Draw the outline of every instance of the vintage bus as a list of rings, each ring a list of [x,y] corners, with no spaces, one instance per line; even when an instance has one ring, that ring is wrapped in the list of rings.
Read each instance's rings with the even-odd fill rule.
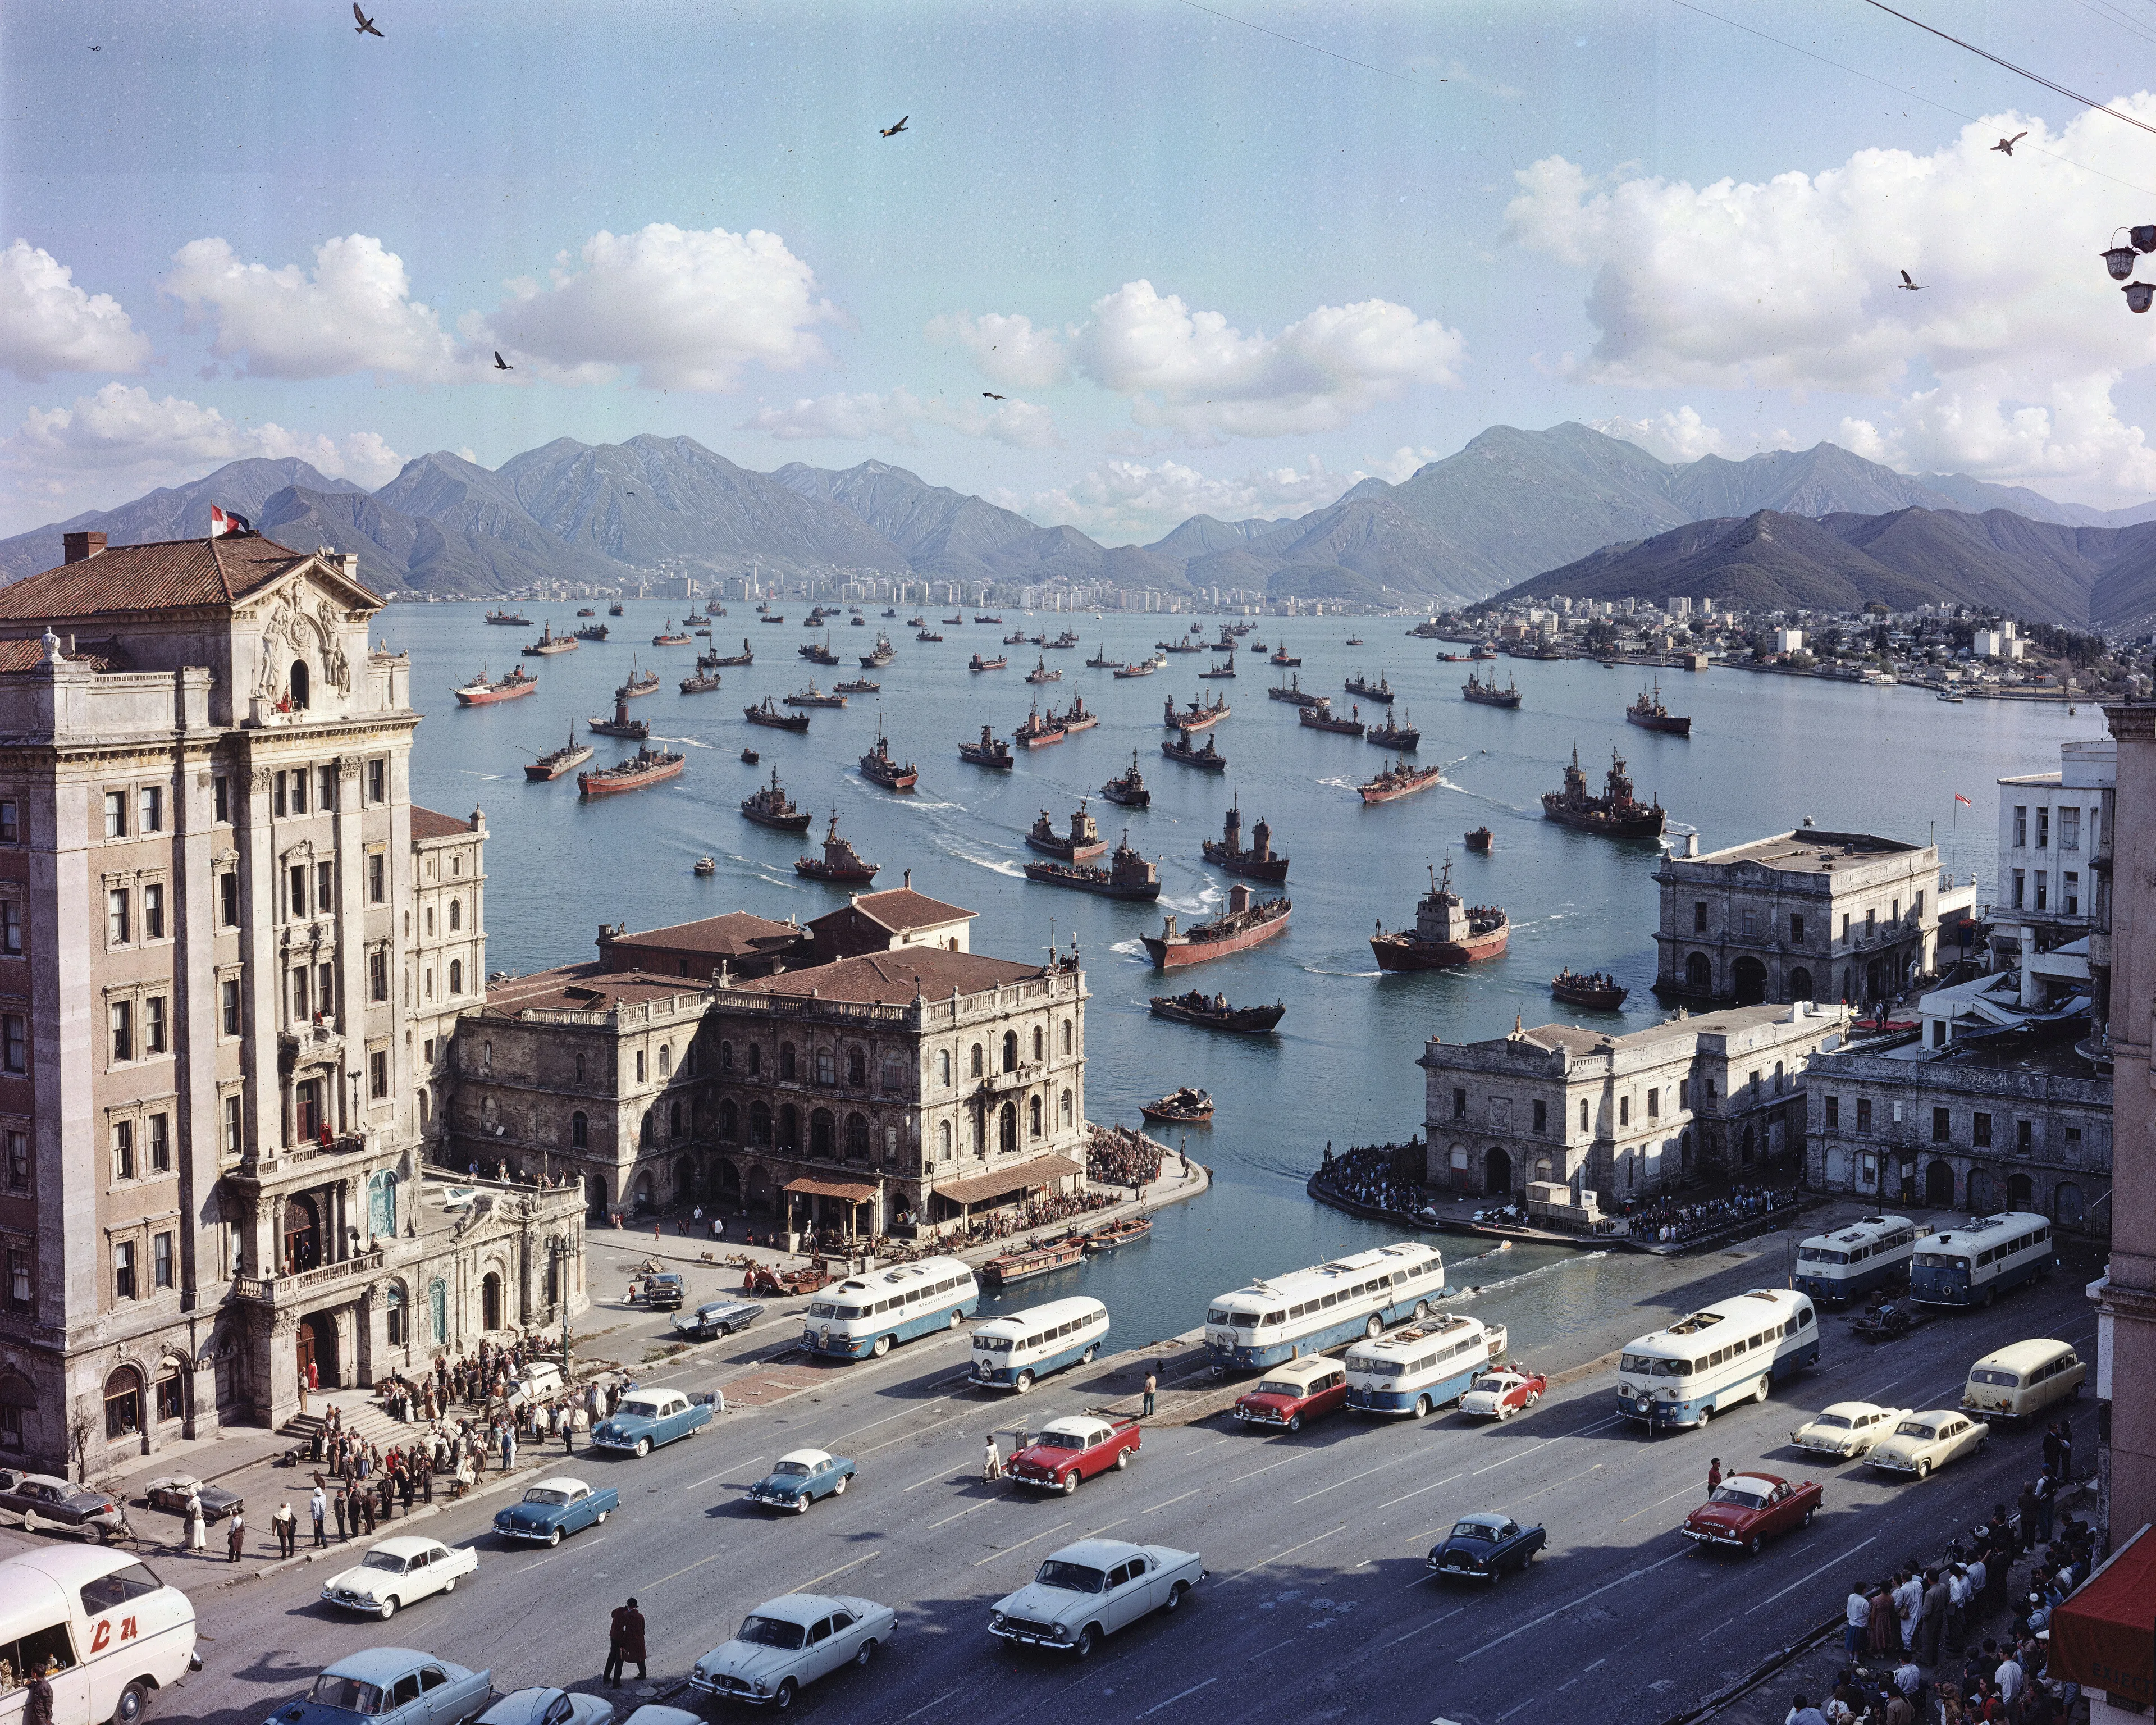
[[[33,1666],[51,1666],[54,1725],[137,1725],[157,1695],[198,1667],[195,1611],[187,1594],[162,1581],[132,1554],[98,1545],[54,1544],[21,1552],[0,1560],[0,1654],[18,1686],[0,1694],[0,1719],[18,1725],[26,1702],[23,1675]]]
[[[1911,1297],[1920,1303],[1936,1306],[1989,1307],[1995,1296],[2034,1278],[2048,1267],[2051,1256],[2049,1219],[2036,1213],[2005,1212],[1949,1225],[1936,1233],[1915,1255],[1911,1272]]]
[[[1024,1393],[1031,1389],[1039,1378],[1075,1363],[1090,1363],[1110,1326],[1110,1315],[1103,1302],[1089,1296],[1072,1296],[1048,1302],[979,1324],[973,1332],[972,1378],[979,1385]]]
[[[1348,1409],[1363,1413],[1425,1417],[1435,1408],[1456,1401],[1490,1366],[1497,1332],[1472,1317],[1449,1313],[1352,1345],[1346,1357]]]
[[[1204,1339],[1214,1373],[1270,1366],[1362,1336],[1375,1337],[1393,1322],[1428,1317],[1430,1301],[1444,1291],[1444,1261],[1438,1250],[1418,1241],[1404,1241],[1251,1283],[1211,1301],[1207,1312]]]
[[[886,1355],[893,1344],[934,1331],[956,1330],[963,1319],[977,1312],[981,1295],[972,1267],[956,1258],[933,1257],[874,1270],[819,1291],[804,1317],[803,1343],[816,1353],[855,1359]]]
[[[1836,1303],[1859,1297],[1907,1273],[1918,1239],[1933,1232],[1929,1225],[1920,1227],[1906,1217],[1876,1214],[1827,1234],[1814,1236],[1799,1243],[1794,1283],[1797,1289],[1823,1302]]]
[[[1798,1291],[1758,1289],[1711,1305],[1669,1327],[1629,1343],[1620,1354],[1617,1398],[1619,1413],[1646,1424],[1650,1430],[1703,1425],[1716,1413],[1748,1400],[1764,1401],[1774,1383],[1817,1360],[1820,1330],[1810,1296]]]

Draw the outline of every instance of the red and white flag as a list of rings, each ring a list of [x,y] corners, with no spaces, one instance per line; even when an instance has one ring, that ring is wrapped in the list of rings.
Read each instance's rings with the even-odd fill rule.
[[[1973,808],[1974,804],[1971,799],[1959,793],[1954,793],[1953,800],[1958,803]]]
[[[251,531],[251,525],[247,518],[214,505],[212,509],[209,536],[213,538],[232,533],[244,533]]]

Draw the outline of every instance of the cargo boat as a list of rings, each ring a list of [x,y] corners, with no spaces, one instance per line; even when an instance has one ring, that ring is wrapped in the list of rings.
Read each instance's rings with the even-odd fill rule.
[[[781,788],[777,767],[773,767],[769,786],[761,788],[738,804],[742,815],[757,824],[781,831],[806,832],[813,817],[796,807]]]
[[[794,865],[797,874],[805,878],[837,882],[866,884],[873,880],[880,866],[860,857],[849,841],[837,834],[836,812],[833,810],[820,858],[804,855],[798,859]]]
[[[1215,665],[1198,674],[1200,680],[1234,680],[1237,677],[1233,646],[1229,649],[1229,659],[1223,664]]]
[[[614,691],[617,701],[637,698],[656,693],[660,686],[660,679],[656,671],[639,672],[633,657],[631,678]]]
[[[911,762],[901,765],[892,759],[880,719],[877,737],[872,748],[860,757],[858,765],[862,776],[886,788],[898,792],[911,792],[917,781],[917,769]]]
[[[1081,644],[1080,638],[1075,632],[1066,629],[1056,638],[1045,644],[1049,650],[1075,649]]]
[[[521,649],[524,656],[549,656],[577,650],[580,643],[574,635],[552,636],[550,619],[542,628],[542,635]]]
[[[1079,1265],[1084,1255],[1083,1243],[1073,1239],[1065,1239],[1004,1254],[986,1261],[981,1267],[981,1280],[1001,1286],[1009,1286]]]
[[[1390,801],[1428,788],[1439,782],[1442,769],[1437,766],[1410,766],[1397,757],[1394,765],[1356,788],[1364,804],[1375,804]]]
[[[1202,654],[1209,650],[1204,644],[1199,641],[1182,639],[1172,641],[1155,642],[1156,650],[1164,654],[1188,655]]]
[[[528,781],[549,782],[557,779],[592,758],[595,752],[590,745],[577,743],[572,726],[566,744],[525,764],[524,772]]]
[[[651,643],[655,645],[689,644],[692,637],[685,629],[678,629],[670,618],[662,631],[654,634]]]
[[[529,619],[522,614],[508,611],[493,610],[485,614],[484,620],[488,624],[500,626],[528,626]]]
[[[1158,866],[1129,845],[1127,829],[1106,869],[1078,864],[1049,861],[1024,863],[1024,873],[1029,880],[1074,888],[1110,898],[1148,901],[1158,898],[1161,890]]]
[[[1464,844],[1470,852],[1483,855],[1490,855],[1494,848],[1494,833],[1486,825],[1465,834]]]
[[[1657,680],[1650,694],[1643,691],[1625,711],[1628,722],[1650,732],[1689,737],[1692,721],[1691,716],[1671,715],[1662,703]]]
[[[1430,892],[1419,900],[1414,927],[1388,934],[1380,924],[1370,943],[1381,971],[1409,972],[1454,968],[1502,955],[1509,938],[1509,920],[1504,910],[1492,906],[1467,906],[1450,886],[1450,859],[1447,857],[1441,881],[1432,870]]]
[[[1062,674],[1060,669],[1051,669],[1045,666],[1045,656],[1037,657],[1037,665],[1034,670],[1025,675],[1024,680],[1029,684],[1038,685],[1061,680]]]
[[[647,721],[631,717],[626,699],[618,698],[613,716],[611,719],[593,718],[588,721],[588,729],[593,733],[640,742],[649,737],[649,727]]]
[[[1178,710],[1170,696],[1164,703],[1163,726],[1178,729],[1185,735],[1210,728],[1229,717],[1232,710],[1224,696],[1216,696],[1209,704],[1194,697],[1183,708]]]
[[[996,769],[1011,769],[1014,765],[1014,757],[1007,743],[993,736],[991,726],[983,725],[978,743],[960,743],[957,749],[963,761],[978,766]]]
[[[801,708],[844,708],[848,703],[848,697],[839,694],[824,694],[813,680],[806,691],[793,692],[783,697],[783,704],[788,707]]]
[[[1067,711],[1058,715],[1051,708],[1050,721],[1062,727],[1067,736],[1097,726],[1100,721],[1098,715],[1086,708],[1081,694],[1075,696],[1072,706]]]
[[[1210,1123],[1214,1107],[1209,1091],[1186,1085],[1158,1101],[1140,1105],[1142,1115],[1146,1118],[1170,1122],[1188,1124]]]
[[[608,608],[608,615],[613,617],[622,617],[624,614],[624,607],[621,603],[616,602],[610,604]]]
[[[1065,739],[1066,732],[1055,720],[1052,714],[1047,720],[1042,719],[1036,706],[1029,710],[1029,717],[1016,728],[1013,739],[1022,747],[1031,749],[1061,743]]]
[[[1331,712],[1329,699],[1317,705],[1300,706],[1298,712],[1299,723],[1305,727],[1339,734],[1362,737],[1365,728],[1359,718],[1359,706],[1352,707],[1349,718],[1339,718]]]
[[[603,643],[608,639],[609,632],[608,625],[596,623],[581,627],[575,631],[576,639],[582,641]],[[579,614],[588,615],[592,614]]]
[[[685,768],[685,752],[654,750],[647,743],[641,745],[636,755],[602,770],[581,773],[578,778],[580,793],[586,798],[635,790],[680,776]]]
[[[484,669],[470,682],[453,691],[455,698],[460,706],[473,706],[492,703],[529,695],[536,690],[538,679],[526,673],[519,665],[499,682],[490,681]]]
[[[1383,672],[1376,684],[1370,684],[1358,670],[1357,675],[1347,680],[1343,685],[1345,692],[1370,700],[1375,704],[1390,706],[1395,698]]]
[[[711,668],[729,668],[738,665],[747,665],[752,663],[753,655],[747,638],[743,638],[742,652],[737,655],[706,655],[701,657],[699,662]]]
[[[915,639],[918,641],[930,643],[941,643],[945,639],[942,634],[923,629],[916,632]]]
[[[1100,793],[1108,801],[1124,807],[1150,808],[1151,793],[1145,784],[1139,769],[1137,754],[1134,750],[1132,765],[1128,772],[1109,780],[1101,788]]]
[[[1204,749],[1193,749],[1188,732],[1179,731],[1175,740],[1162,743],[1162,752],[1165,757],[1206,771],[1224,772],[1228,765],[1228,758],[1218,752],[1216,737],[1208,734]]]
[[[1228,910],[1215,920],[1179,932],[1174,916],[1166,917],[1163,934],[1142,937],[1142,943],[1157,969],[1179,968],[1240,951],[1285,932],[1292,909],[1291,901],[1286,897],[1255,901],[1248,887],[1238,883],[1230,887]]]
[[[582,608],[575,614],[580,617],[594,617],[597,614],[594,608]]]
[[[679,685],[680,691],[684,696],[716,691],[721,686],[721,680],[716,673],[709,671],[701,671],[680,680]]]
[[[1506,709],[1517,709],[1521,706],[1522,696],[1515,684],[1509,683],[1506,688],[1499,689],[1492,680],[1487,683],[1481,681],[1477,673],[1471,671],[1467,682],[1461,686],[1462,697],[1468,701]]]
[[[1096,823],[1082,800],[1079,809],[1071,814],[1068,835],[1057,833],[1049,813],[1044,809],[1025,837],[1025,843],[1033,850],[1069,862],[1080,862],[1105,854],[1108,846],[1099,836]]]
[[[1329,697],[1310,691],[1301,691],[1298,676],[1291,678],[1290,685],[1275,685],[1268,688],[1268,698],[1273,701],[1306,706],[1322,706],[1329,703]]]
[[[999,626],[1003,624],[1004,620],[999,615],[976,614],[973,620],[976,624],[990,624]]]
[[[1421,733],[1403,716],[1402,722],[1395,723],[1389,713],[1383,723],[1370,725],[1365,732],[1365,741],[1381,747],[1401,752],[1414,752],[1418,749]]]
[[[1084,1251],[1088,1257],[1097,1256],[1124,1245],[1148,1239],[1153,1224],[1150,1216],[1137,1215],[1123,1218],[1085,1237],[1082,1243]]]
[[[1543,793],[1542,801],[1546,818],[1575,829],[1609,838],[1652,840],[1661,837],[1667,819],[1657,799],[1645,805],[1637,801],[1624,758],[1614,752],[1602,797],[1589,795],[1575,747],[1561,791]]]
[[[1007,669],[1009,662],[1007,656],[1000,655],[993,659],[985,659],[977,651],[969,660],[968,670],[975,672],[983,672]]]
[[[1290,655],[1284,642],[1270,656],[1268,662],[1273,665],[1284,667],[1299,666],[1303,662],[1299,655]]]
[[[827,639],[822,642],[803,644],[797,649],[797,655],[812,664],[824,667],[834,667],[842,663],[839,655],[831,649]]]
[[[1285,1013],[1284,1002],[1270,1006],[1234,1007],[1219,994],[1208,997],[1198,989],[1182,995],[1149,998],[1151,1014],[1177,1022],[1245,1035],[1270,1034]]]
[[[1113,669],[1111,675],[1116,680],[1127,680],[1151,675],[1158,671],[1165,663],[1164,659],[1150,658]]]
[[[1239,804],[1232,803],[1224,819],[1223,839],[1202,840],[1203,860],[1230,873],[1276,885],[1286,880],[1291,860],[1272,854],[1270,827],[1262,819],[1253,829],[1253,845],[1246,850],[1241,844],[1241,819]]]
[[[767,695],[760,704],[744,709],[745,717],[749,723],[772,728],[804,732],[809,728],[810,715],[806,712],[790,713],[779,711],[770,696]]]
[[[1123,662],[1112,660],[1106,656],[1104,643],[1101,653],[1084,661],[1088,668],[1118,670],[1122,668]]]
[[[1630,991],[1615,983],[1614,977],[1604,973],[1578,973],[1567,967],[1550,980],[1550,991],[1555,999],[1588,1010],[1615,1012],[1620,1009]]]
[[[880,630],[874,648],[870,653],[860,656],[860,663],[864,669],[880,669],[892,662],[896,656],[895,649],[887,635]]]

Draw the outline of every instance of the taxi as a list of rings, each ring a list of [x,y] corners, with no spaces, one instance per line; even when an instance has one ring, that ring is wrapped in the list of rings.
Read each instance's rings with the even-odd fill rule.
[[[1348,1398],[1348,1373],[1343,1362],[1317,1354],[1270,1368],[1253,1390],[1239,1398],[1234,1410],[1236,1420],[1246,1424],[1299,1431],[1305,1423],[1344,1409]]]

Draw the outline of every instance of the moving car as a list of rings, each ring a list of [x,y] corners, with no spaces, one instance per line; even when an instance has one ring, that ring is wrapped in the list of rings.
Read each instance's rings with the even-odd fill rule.
[[[191,1492],[199,1494],[206,1522],[213,1523],[244,1507],[244,1496],[223,1487],[203,1482],[191,1475],[177,1474],[161,1476],[151,1481],[145,1491],[146,1507],[176,1514],[184,1514]]]
[[[364,1719],[376,1725],[465,1725],[485,1709],[491,1697],[490,1672],[472,1671],[414,1649],[384,1647],[360,1651],[332,1663],[318,1676],[307,1694],[277,1710],[265,1725],[350,1725]]]
[[[1840,1460],[1865,1455],[1908,1415],[1911,1410],[1885,1408],[1862,1401],[1844,1401],[1830,1405],[1819,1416],[1791,1433],[1790,1442],[1802,1450]]]
[[[724,1299],[703,1303],[692,1312],[682,1312],[674,1318],[672,1327],[676,1334],[701,1342],[745,1330],[762,1317],[766,1308],[760,1303],[733,1299]]]
[[[1507,1569],[1525,1569],[1548,1543],[1544,1526],[1524,1527],[1502,1512],[1472,1512],[1459,1517],[1450,1534],[1428,1553],[1427,1568],[1438,1574],[1482,1580],[1493,1586]]]
[[[529,1486],[521,1500],[497,1512],[493,1522],[494,1532],[506,1538],[558,1545],[565,1535],[601,1522],[619,1507],[619,1493],[613,1488],[594,1489],[583,1481],[570,1476],[552,1476]]]
[[[555,1688],[536,1687],[518,1690],[501,1697],[480,1717],[479,1725],[612,1725],[616,1715],[613,1706],[600,1697]]]
[[[1020,1484],[1057,1489],[1068,1495],[1082,1481],[1109,1469],[1124,1469],[1142,1445],[1142,1425],[1137,1417],[1108,1414],[1063,1416],[1050,1421],[1014,1453],[1005,1469],[1008,1476]]]
[[[1981,1450],[1989,1435],[1989,1427],[1957,1410],[1935,1409],[1909,1414],[1897,1425],[1892,1435],[1880,1440],[1866,1457],[1870,1465],[1883,1471],[1910,1474],[1920,1479],[1961,1456]]]
[[[1997,1350],[1979,1360],[1970,1372],[1961,1404],[1964,1410],[1985,1420],[2030,1419],[2057,1402],[2078,1397],[2087,1374],[2087,1364],[2070,1344],[2054,1340],[2030,1340]]]
[[[623,1398],[612,1415],[593,1428],[592,1442],[594,1447],[632,1452],[639,1458],[648,1455],[653,1449],[690,1435],[711,1422],[714,1412],[708,1395],[690,1396],[673,1389],[656,1389],[634,1391]]]
[[[1071,1651],[1080,1659],[1088,1658],[1104,1637],[1157,1609],[1174,1612],[1191,1588],[1205,1575],[1199,1553],[1095,1538],[1080,1541],[1057,1552],[1043,1562],[1032,1583],[998,1601],[991,1612],[990,1632],[1009,1643]]]
[[[1536,1404],[1548,1389],[1546,1374],[1507,1369],[1484,1373],[1459,1400],[1460,1411],[1471,1417],[1491,1419],[1502,1421]]]
[[[855,1461],[816,1449],[801,1449],[781,1456],[770,1473],[751,1487],[747,1495],[751,1502],[803,1513],[819,1497],[843,1495],[858,1468]]]
[[[434,1594],[451,1592],[460,1578],[476,1571],[478,1554],[470,1548],[453,1548],[431,1538],[408,1536],[389,1538],[370,1549],[359,1565],[332,1577],[323,1587],[321,1598],[336,1606],[375,1614],[386,1622],[403,1606]]]
[[[685,1296],[685,1280],[679,1272],[661,1272],[649,1276],[631,1290],[631,1303],[641,1303],[652,1310],[677,1310],[684,1304]]]
[[[1690,1513],[1679,1532],[1698,1544],[1742,1549],[1757,1556],[1768,1539],[1810,1523],[1822,1502],[1822,1488],[1817,1481],[1794,1483],[1768,1474],[1753,1472],[1732,1475],[1722,1481],[1706,1502]]]
[[[1254,1389],[1239,1399],[1233,1411],[1240,1421],[1298,1431],[1305,1423],[1346,1407],[1348,1394],[1348,1373],[1343,1362],[1317,1354],[1269,1368]]]
[[[118,1502],[106,1492],[51,1476],[0,1468],[0,1510],[21,1515],[26,1529],[40,1523],[78,1529],[103,1540],[122,1532],[126,1522]]]
[[[878,1646],[888,1643],[895,1630],[895,1611],[887,1606],[859,1597],[790,1594],[763,1603],[745,1620],[734,1636],[695,1662],[689,1686],[702,1694],[788,1710],[801,1688],[848,1663],[866,1667]]]

